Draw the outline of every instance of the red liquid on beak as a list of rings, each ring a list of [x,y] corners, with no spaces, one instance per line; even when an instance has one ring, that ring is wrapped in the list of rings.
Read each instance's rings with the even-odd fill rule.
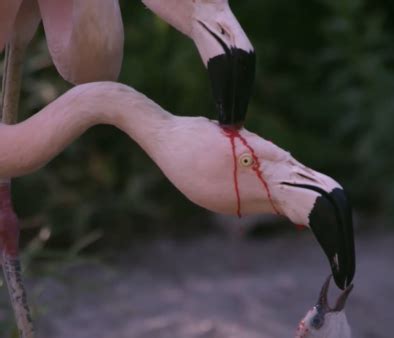
[[[250,152],[254,161],[252,168],[267,194],[267,196],[272,208],[276,214],[280,215],[280,213],[276,207],[273,202],[271,193],[268,185],[264,177],[259,160],[255,153],[254,149],[250,146],[244,137],[239,133],[238,129],[227,127],[222,127],[225,136],[229,138],[231,146],[233,157],[233,163],[234,167],[233,172],[234,185],[237,201],[237,213],[238,217],[241,217],[241,204],[237,172],[238,168],[236,153],[236,148],[235,139],[238,138],[242,143]]]
[[[305,226],[301,224],[295,224],[296,230],[301,231],[302,231],[306,229],[306,226]]]

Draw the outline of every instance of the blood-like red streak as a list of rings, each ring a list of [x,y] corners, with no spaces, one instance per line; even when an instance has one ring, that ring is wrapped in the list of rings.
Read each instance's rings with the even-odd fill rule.
[[[302,231],[306,229],[306,226],[301,224],[295,224],[295,226],[298,231]]]
[[[280,215],[280,213],[276,207],[273,202],[271,193],[268,185],[263,175],[258,157],[256,155],[254,150],[248,143],[245,138],[242,137],[237,129],[226,127],[222,127],[224,133],[230,140],[232,151],[234,163],[233,178],[234,176],[234,184],[237,200],[237,213],[238,217],[241,217],[241,203],[239,189],[237,173],[237,163],[235,150],[236,150],[235,142],[235,138],[239,138],[246,148],[250,151],[254,161],[252,168],[256,175],[259,180],[262,184],[267,193],[268,198],[271,205],[276,214]]]
[[[251,153],[254,161],[252,168],[255,172],[258,178],[264,187],[267,193],[268,198],[271,205],[276,214],[280,215],[280,213],[276,207],[273,202],[271,193],[268,185],[265,179],[264,178],[259,159],[256,155],[254,150],[240,134],[238,132],[238,136],[241,141],[248,149]]]
[[[240,219],[242,217],[241,212],[241,203],[239,189],[237,171],[238,171],[236,154],[235,139],[238,133],[238,131],[231,129],[227,128],[223,128],[225,134],[230,140],[232,151],[234,168],[233,166],[233,179],[237,202],[237,214]]]

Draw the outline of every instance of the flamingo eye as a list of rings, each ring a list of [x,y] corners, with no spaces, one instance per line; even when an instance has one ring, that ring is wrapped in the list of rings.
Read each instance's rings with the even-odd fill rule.
[[[240,165],[244,167],[249,167],[254,164],[254,160],[252,156],[248,153],[247,153],[240,156],[239,161]]]
[[[311,322],[312,326],[316,329],[320,329],[323,326],[324,322],[324,318],[320,316],[316,315],[318,316],[315,316],[312,320],[312,324]]]

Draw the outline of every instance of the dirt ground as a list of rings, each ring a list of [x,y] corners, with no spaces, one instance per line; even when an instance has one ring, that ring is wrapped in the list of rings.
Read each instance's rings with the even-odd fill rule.
[[[181,242],[169,241],[159,241],[143,246],[135,246],[112,263],[83,263],[59,270],[56,277],[45,277],[29,280],[30,298],[36,309],[37,338],[252,338],[272,338],[293,337],[298,322],[317,299],[320,288],[329,271],[327,262],[316,242],[309,231],[261,240],[231,240],[212,238]],[[348,302],[347,311],[354,338],[393,338],[394,309],[394,234],[388,235],[362,235],[357,240],[358,264],[354,290]],[[336,294],[331,294],[332,303]],[[5,297],[1,290],[0,297]]]

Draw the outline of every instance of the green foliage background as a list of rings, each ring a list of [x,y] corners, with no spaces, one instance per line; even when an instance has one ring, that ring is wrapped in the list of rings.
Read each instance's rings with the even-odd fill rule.
[[[232,8],[254,45],[258,56],[257,81],[247,120],[246,127],[290,151],[298,160],[315,169],[334,177],[346,187],[358,214],[380,214],[384,223],[392,224],[394,197],[394,109],[393,28],[394,2],[381,0],[312,0],[308,1],[268,0],[232,0]],[[134,238],[163,235],[188,235],[211,229],[209,213],[191,204],[171,185],[147,156],[126,136],[109,126],[100,126],[92,129],[38,173],[14,180],[14,201],[24,224],[23,241],[37,246],[44,245],[53,248],[72,247],[77,250],[91,243],[115,246],[127,245]],[[174,114],[215,117],[207,75],[192,42],[154,16],[138,1],[121,1],[125,28],[125,53],[120,81],[137,88]],[[69,87],[50,65],[42,31],[32,45],[27,62],[23,90],[22,119],[37,111]]]

